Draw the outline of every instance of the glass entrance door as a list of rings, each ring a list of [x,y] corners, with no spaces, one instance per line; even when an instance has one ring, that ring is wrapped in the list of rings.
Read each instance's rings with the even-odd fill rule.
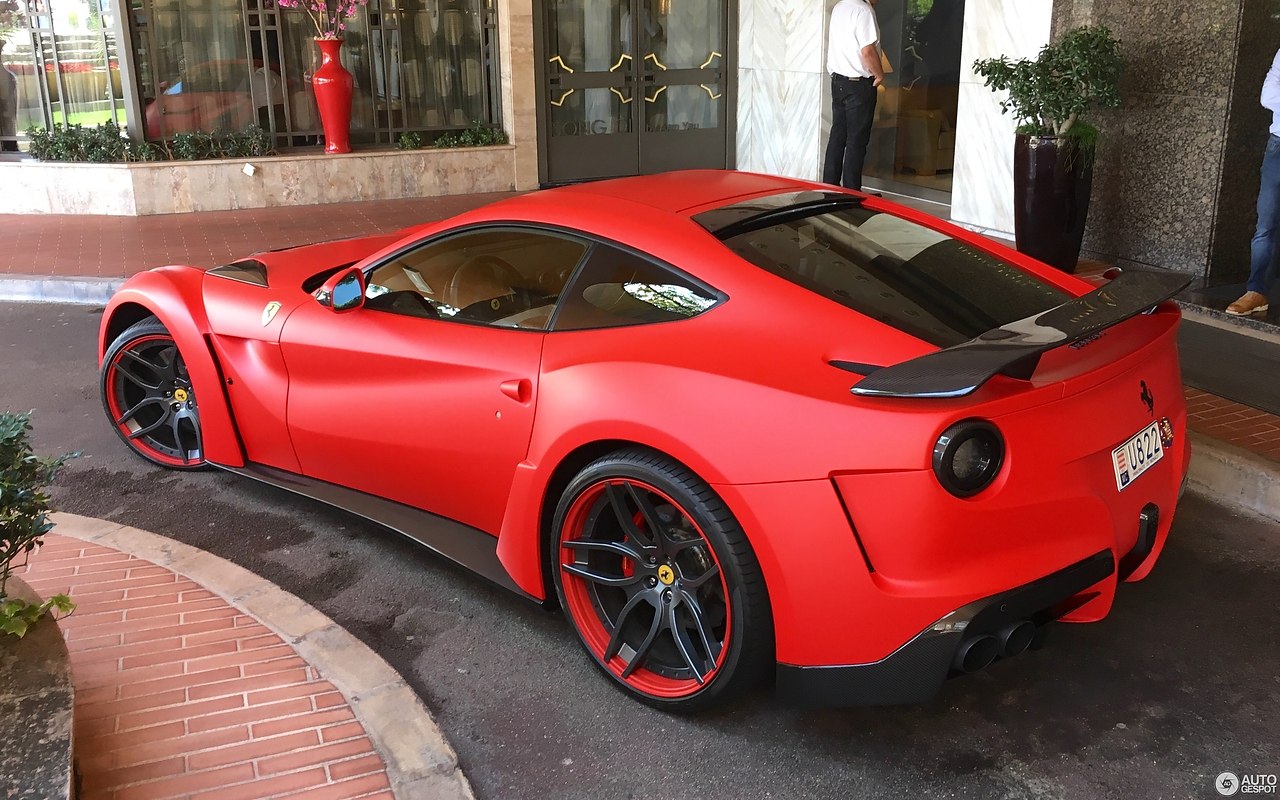
[[[880,0],[874,8],[880,25],[886,80],[879,96],[865,170],[865,185],[941,203],[950,203],[954,155],[965,0]]]
[[[544,182],[553,183],[699,167],[727,167],[726,92],[727,88],[726,43],[726,0],[692,4],[661,0],[546,0],[541,18],[542,32],[540,118]]]

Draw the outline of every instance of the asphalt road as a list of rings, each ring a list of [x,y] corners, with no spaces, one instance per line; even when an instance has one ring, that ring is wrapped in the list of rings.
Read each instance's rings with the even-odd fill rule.
[[[35,409],[36,443],[46,453],[83,450],[60,478],[53,497],[59,509],[145,528],[211,551],[261,574],[317,606],[385,657],[420,693],[452,743],[480,798],[1211,798],[1220,771],[1280,773],[1280,642],[1274,610],[1280,605],[1280,531],[1273,522],[1239,516],[1196,496],[1185,497],[1164,558],[1148,581],[1124,587],[1113,614],[1100,625],[1056,626],[1046,647],[948,684],[937,701],[925,707],[803,712],[783,706],[763,689],[724,711],[690,719],[667,716],[626,699],[594,672],[562,618],[508,596],[399,537],[348,515],[223,472],[177,474],[150,467],[127,452],[104,421],[97,393],[93,346],[100,313],[83,307],[0,304],[0,409]]]

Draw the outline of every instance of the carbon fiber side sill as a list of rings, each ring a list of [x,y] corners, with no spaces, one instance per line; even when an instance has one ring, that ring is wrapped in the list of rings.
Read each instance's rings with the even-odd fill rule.
[[[406,505],[361,492],[259,464],[248,464],[244,467],[215,466],[331,505],[386,527],[412,539],[496,584],[534,602],[541,602],[518,587],[498,559],[496,550],[498,539],[490,534],[455,521]]]

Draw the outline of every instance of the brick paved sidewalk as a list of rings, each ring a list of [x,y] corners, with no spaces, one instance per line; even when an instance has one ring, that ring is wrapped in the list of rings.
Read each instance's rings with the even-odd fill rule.
[[[79,605],[76,612],[59,623],[68,643],[75,685],[74,740],[82,800],[160,800],[164,798],[227,800],[270,797],[343,798],[392,798],[385,766],[343,695],[276,634],[217,595],[181,574],[109,547],[53,534],[20,576],[43,596],[68,591]]]
[[[1188,426],[1192,431],[1217,439],[1273,461],[1280,462],[1280,417],[1191,387],[1184,387],[1187,402]]]

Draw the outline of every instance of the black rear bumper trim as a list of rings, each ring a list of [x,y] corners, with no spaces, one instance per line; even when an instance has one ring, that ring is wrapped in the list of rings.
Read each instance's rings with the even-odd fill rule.
[[[1081,604],[1072,599],[1113,574],[1117,568],[1111,550],[1105,550],[1023,586],[973,602],[941,618],[890,655],[874,663],[840,666],[805,667],[778,663],[777,668],[777,693],[783,701],[800,705],[835,707],[923,703],[935,696],[950,673],[955,652],[966,638],[998,631],[1007,624],[1025,619],[1041,626],[1062,616]]]

